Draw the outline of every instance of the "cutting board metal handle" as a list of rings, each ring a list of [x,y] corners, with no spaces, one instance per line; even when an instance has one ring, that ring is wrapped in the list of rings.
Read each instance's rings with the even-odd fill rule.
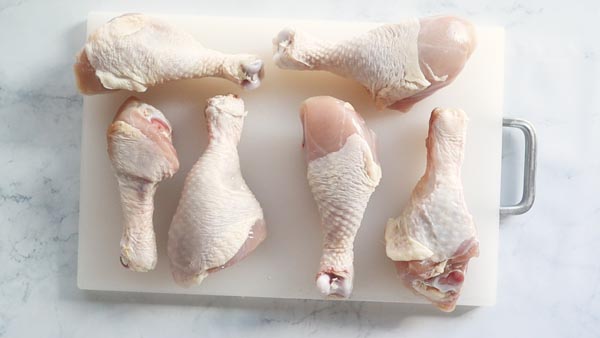
[[[525,141],[524,164],[523,189],[522,196],[520,202],[514,205],[500,206],[500,215],[519,215],[525,213],[530,210],[534,203],[535,197],[535,180],[537,156],[537,138],[535,130],[532,124],[528,121],[516,118],[503,118],[503,127],[518,129],[523,132]]]

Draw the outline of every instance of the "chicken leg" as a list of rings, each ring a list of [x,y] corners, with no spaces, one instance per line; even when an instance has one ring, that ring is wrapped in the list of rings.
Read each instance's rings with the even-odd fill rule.
[[[380,181],[381,173],[375,150],[375,135],[366,125],[363,119],[350,104],[331,97],[313,97],[303,102],[300,114],[304,130],[304,147],[308,165],[307,176],[309,185],[319,210],[323,231],[323,250],[318,274],[316,279],[317,289],[326,296],[349,297],[352,291],[354,271],[353,266],[353,243],[371,195]]]
[[[266,237],[266,229],[263,213],[260,205],[242,177],[237,149],[246,113],[243,101],[232,95],[211,97],[205,112],[209,135],[209,143],[204,153],[192,168],[185,180],[183,191],[169,231],[168,242],[168,254],[171,264],[171,269],[175,282],[185,287],[201,283],[208,274],[230,266],[250,254]]]
[[[398,218],[388,220],[385,232],[386,252],[388,257],[394,261],[400,277],[408,288],[425,297],[443,311],[453,311],[460,293],[468,263],[471,258],[478,256],[478,244],[474,222],[465,202],[461,180],[461,169],[464,151],[467,126],[467,116],[462,110],[437,108],[431,113],[429,132],[427,140],[428,159],[425,173],[413,190],[409,203]]]
[[[160,111],[150,105],[140,102],[136,97],[131,97],[122,105],[107,132],[108,146],[108,153],[118,181],[124,219],[124,223],[121,244],[121,263],[132,271],[148,271],[154,269],[157,261],[156,243],[152,220],[154,207],[153,200],[158,184],[163,180],[171,177],[177,172],[179,165],[176,152],[172,144],[172,129],[168,121]]]
[[[323,70],[358,81],[371,93],[379,109],[389,108],[407,112],[414,104],[452,82],[460,72],[476,46],[475,28],[467,21],[453,16],[436,16],[409,20],[396,24],[383,25],[355,38],[338,42],[333,42],[322,40],[291,28],[284,29],[274,39],[274,61],[280,68],[299,70]]]
[[[96,94],[121,89],[143,92],[149,87],[172,80],[208,77],[221,77],[241,85],[246,89],[253,89],[259,86],[263,75],[263,61],[254,55],[242,54],[227,54],[205,48],[188,33],[166,22],[140,14],[126,14],[112,19],[90,35],[84,47],[78,55],[74,69],[79,90],[84,94]]]

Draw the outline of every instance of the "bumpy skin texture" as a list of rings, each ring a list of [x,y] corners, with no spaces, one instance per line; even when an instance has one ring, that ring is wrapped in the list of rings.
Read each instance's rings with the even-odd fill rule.
[[[291,28],[284,29],[273,39],[274,49],[274,61],[280,68],[300,70],[324,70],[358,81],[372,94],[378,108],[382,109],[387,107],[401,111],[407,111],[417,102],[452,82],[460,72],[476,46],[475,28],[467,21],[453,16],[436,16],[419,19],[412,19],[396,24],[383,25],[355,38],[334,43],[322,40]]]
[[[349,297],[352,291],[354,271],[353,266],[353,244],[369,199],[381,179],[381,170],[375,154],[375,136],[351,105],[331,97],[313,97],[305,101],[301,108],[301,118],[304,129],[304,146],[308,164],[307,179],[320,213],[323,232],[323,251],[316,283],[320,292],[326,296]]]
[[[209,77],[221,77],[241,85],[248,90],[258,87],[263,74],[263,61],[254,55],[242,54],[226,54],[205,48],[187,32],[158,19],[139,14],[125,14],[111,20],[90,35],[84,47],[77,56],[74,69],[79,90],[84,94],[96,94],[121,89],[144,92],[147,88],[164,82],[181,79]]]
[[[168,121],[160,111],[151,106],[131,97],[122,105],[107,132],[108,148],[108,153],[118,181],[124,219],[123,232],[121,242],[121,263],[132,271],[148,271],[154,269],[157,261],[156,243],[152,219],[154,207],[153,200],[158,184],[163,180],[171,177],[177,172],[179,165],[176,152],[172,144],[172,129]]]
[[[453,311],[460,293],[468,263],[471,258],[478,256],[479,243],[476,237],[476,229],[471,215],[465,202],[461,180],[461,169],[464,151],[467,126],[467,116],[462,110],[436,108],[431,114],[429,134],[427,140],[428,158],[426,172],[414,189],[408,204],[399,217],[388,221],[385,232],[386,252],[388,257],[395,261],[398,272],[406,286],[426,298],[443,311]]]
[[[233,95],[212,97],[209,101],[205,113],[209,134],[209,143],[206,150],[192,168],[185,180],[183,191],[169,231],[168,244],[168,254],[174,279],[180,285],[186,287],[200,283],[209,274],[234,264],[251,253],[266,238],[266,229],[263,213],[260,205],[242,177],[237,149],[246,113],[243,101]]]

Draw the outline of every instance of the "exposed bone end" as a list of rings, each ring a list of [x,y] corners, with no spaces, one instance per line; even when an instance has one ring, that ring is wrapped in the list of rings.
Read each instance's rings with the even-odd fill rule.
[[[298,33],[292,28],[286,28],[281,31],[278,34],[273,40],[273,60],[278,67],[283,69],[302,70],[306,70],[312,68],[308,63],[299,56],[300,47],[297,44]]]
[[[242,75],[242,79],[241,84],[243,88],[247,90],[251,90],[255,89],[259,87],[264,76],[264,62],[259,59],[243,62],[241,64]]]
[[[74,72],[77,86],[79,91],[83,94],[87,95],[91,95],[109,92],[110,90],[105,88],[102,84],[99,79],[96,75],[96,71],[90,62],[84,49],[78,53],[76,57],[76,61],[73,67]]]
[[[316,284],[317,288],[323,295],[327,297],[331,297],[348,298],[352,292],[353,285],[351,276],[345,277],[339,275],[332,272],[322,272],[317,275]]]

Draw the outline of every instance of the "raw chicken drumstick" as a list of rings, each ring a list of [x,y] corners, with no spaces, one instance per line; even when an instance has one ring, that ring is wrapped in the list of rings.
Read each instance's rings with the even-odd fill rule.
[[[471,258],[478,256],[479,243],[476,237],[476,229],[471,215],[465,202],[461,180],[461,173],[468,118],[462,110],[437,108],[431,113],[429,132],[426,144],[428,152],[427,167],[424,175],[413,190],[409,203],[398,218],[388,220],[385,232],[386,252],[388,257],[394,261],[400,277],[406,286],[426,298],[443,311],[453,311],[460,293],[468,263]]]
[[[208,274],[233,265],[251,253],[266,237],[266,229],[262,208],[242,177],[237,149],[239,143],[246,114],[243,101],[234,95],[212,97],[209,101],[205,112],[208,128],[209,142],[205,151],[192,168],[185,180],[183,191],[169,231],[168,242],[168,254],[171,264],[171,270],[175,281],[185,287],[201,283]]]
[[[164,179],[172,177],[179,170],[179,164],[176,152],[172,144],[172,129],[168,121],[160,111],[132,96],[122,105],[107,132],[108,146],[108,154],[115,172],[119,186],[124,222],[121,243],[121,263],[132,271],[148,271],[154,269],[157,261],[156,243],[152,220],[154,207],[153,200],[158,184]]]
[[[263,61],[254,55],[242,54],[227,54],[205,48],[188,33],[166,22],[140,14],[126,14],[112,19],[90,35],[82,51],[78,54],[74,69],[79,90],[84,94],[97,94],[113,90],[124,89],[143,93],[149,87],[172,80],[208,77],[221,77],[241,85],[248,90],[258,87],[263,74]]]
[[[417,102],[452,82],[460,72],[476,46],[475,29],[467,20],[451,16],[436,16],[419,19],[410,19],[400,23],[383,25],[355,38],[335,43],[319,39],[291,28],[284,29],[273,39],[274,49],[274,61],[280,68],[299,70],[323,70],[356,80],[371,93],[379,109],[388,108],[404,111],[408,110]]]
[[[381,176],[381,171],[375,151],[375,135],[366,125],[362,118],[349,103],[330,97],[314,97],[306,100],[302,105],[300,115],[304,130],[304,146],[308,165],[307,176],[309,185],[319,210],[323,232],[323,250],[319,271],[316,278],[316,286],[323,295],[347,298],[351,293],[353,285],[353,243],[371,194],[379,183]]]

